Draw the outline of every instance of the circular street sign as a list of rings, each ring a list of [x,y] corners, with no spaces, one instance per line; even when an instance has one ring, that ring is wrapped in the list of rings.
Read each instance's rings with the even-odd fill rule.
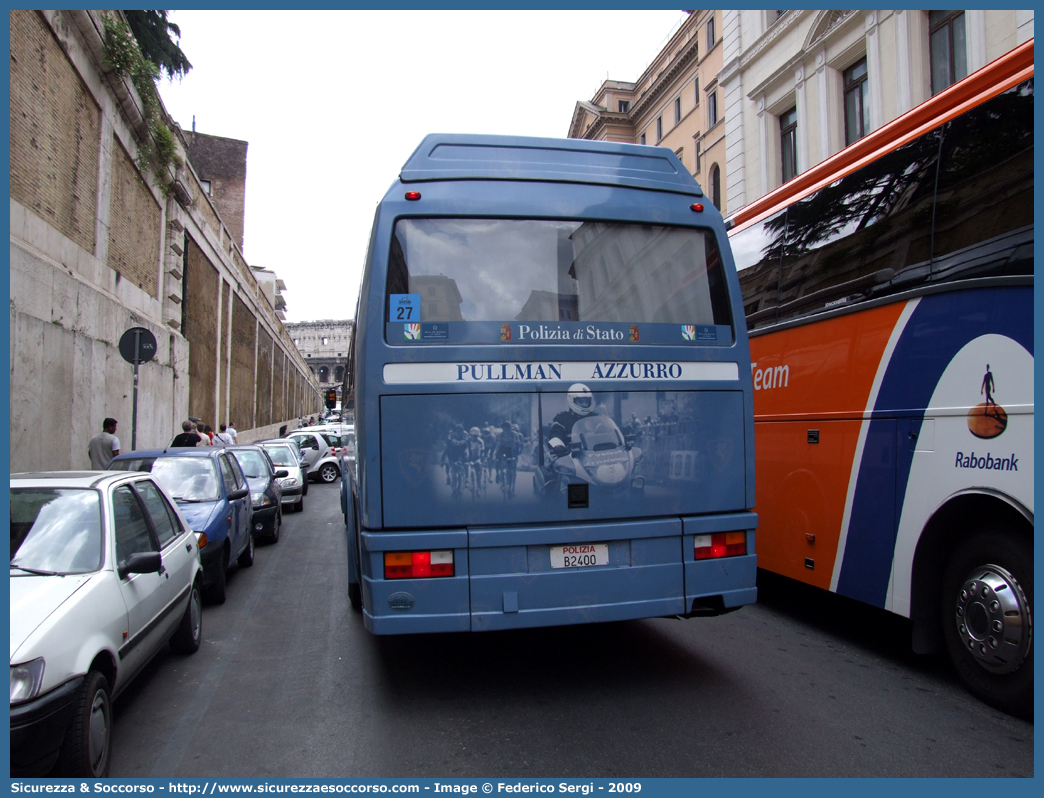
[[[153,333],[145,327],[135,327],[127,330],[121,337],[119,344],[119,350],[122,357],[129,363],[141,363],[150,361],[157,353],[157,342]]]

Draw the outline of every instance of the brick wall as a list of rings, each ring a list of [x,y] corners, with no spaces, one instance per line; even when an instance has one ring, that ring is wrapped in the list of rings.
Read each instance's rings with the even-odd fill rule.
[[[123,277],[131,280],[154,298],[158,298],[160,232],[162,215],[161,210],[153,196],[144,185],[133,161],[122,145],[116,142],[113,147],[112,180],[108,265]]]
[[[196,242],[189,237],[184,282],[182,331],[190,346],[189,367],[190,388],[189,393],[189,413],[212,425],[217,417],[215,405],[216,363],[217,322],[219,295],[219,279],[218,272],[206,257]]]
[[[276,419],[286,419],[291,417],[291,414],[287,412],[287,404],[286,400],[287,392],[287,387],[284,382],[286,355],[280,350],[276,350],[273,366],[273,380],[276,387],[273,397],[273,414]]]
[[[13,10],[10,14],[10,197],[28,207],[85,250],[94,253],[100,123],[100,109],[70,64],[40,15],[35,11]]]
[[[255,424],[260,427],[267,426],[275,423],[277,419],[273,412],[272,379],[272,359],[273,341],[264,328],[259,328],[257,343],[257,360],[256,371],[257,377],[255,385],[256,419]]]
[[[232,344],[230,368],[230,404],[232,417],[239,423],[246,426],[246,419],[250,419],[251,427],[261,426],[254,417],[255,371],[255,346],[257,322],[255,317],[238,294],[233,297],[232,316]]]

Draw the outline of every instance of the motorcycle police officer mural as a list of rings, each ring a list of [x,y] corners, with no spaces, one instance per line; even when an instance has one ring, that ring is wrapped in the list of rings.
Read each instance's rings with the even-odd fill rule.
[[[645,479],[636,473],[643,456],[641,450],[633,445],[633,439],[627,439],[604,406],[599,406],[587,384],[574,383],[565,395],[567,408],[556,414],[548,430],[545,464],[534,473],[534,491],[545,496],[570,492],[570,485],[585,485],[585,489],[578,494],[574,488],[571,496],[588,495],[588,490],[593,489],[613,496],[642,497]]]

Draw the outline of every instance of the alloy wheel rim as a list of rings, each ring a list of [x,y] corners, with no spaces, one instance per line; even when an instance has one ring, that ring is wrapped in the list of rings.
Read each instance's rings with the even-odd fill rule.
[[[1032,637],[1032,619],[1029,603],[1021,586],[1011,573],[996,564],[987,564],[974,569],[966,578],[957,597],[955,619],[962,644],[981,667],[995,674],[1011,674],[1022,665],[1029,653]]]

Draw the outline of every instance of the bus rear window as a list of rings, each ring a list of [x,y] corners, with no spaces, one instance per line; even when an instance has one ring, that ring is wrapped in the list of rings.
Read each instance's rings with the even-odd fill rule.
[[[718,325],[731,328],[731,314],[722,263],[713,232],[698,229],[608,222],[550,220],[410,218],[397,221],[391,248],[387,294],[419,297],[421,322],[608,322],[635,324]]]

